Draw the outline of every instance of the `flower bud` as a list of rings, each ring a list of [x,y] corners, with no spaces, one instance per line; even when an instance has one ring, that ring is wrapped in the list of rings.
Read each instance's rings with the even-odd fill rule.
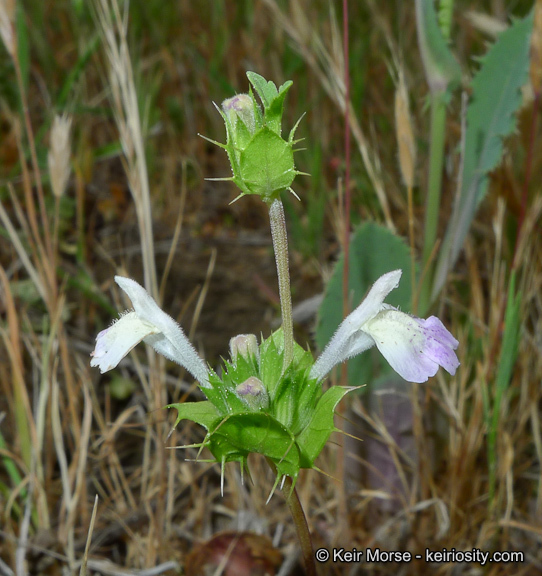
[[[222,109],[228,118],[234,130],[235,130],[237,123],[237,119],[241,120],[250,133],[253,134],[255,130],[254,100],[247,94],[239,94],[231,98],[224,100],[222,104]]]
[[[269,405],[269,397],[265,388],[261,380],[253,376],[252,376],[236,387],[236,394],[247,403],[250,408],[254,410],[267,409]]]
[[[247,361],[252,357],[259,359],[259,350],[256,337],[254,334],[241,334],[230,339],[230,355],[234,364],[235,364],[239,355],[240,355]]]

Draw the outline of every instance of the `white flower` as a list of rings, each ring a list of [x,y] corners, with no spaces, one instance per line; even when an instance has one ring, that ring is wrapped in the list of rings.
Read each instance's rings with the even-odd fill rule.
[[[210,387],[207,367],[190,342],[179,325],[168,315],[162,311],[154,300],[143,287],[133,280],[116,275],[115,280],[132,301],[134,311],[125,313],[108,328],[97,335],[95,349],[92,355],[91,366],[98,366],[103,373],[116,367],[122,358],[128,354],[139,342],[143,341],[152,346],[155,350],[169,359],[181,365],[197,379],[203,388]]]
[[[458,343],[437,317],[432,316],[427,319],[421,319],[402,312],[383,302],[386,296],[398,286],[402,271],[396,270],[384,275],[377,280],[359,307],[350,314],[341,324],[311,370],[310,377],[320,380],[336,365],[362,352],[375,345],[397,373],[407,381],[421,383],[435,375],[440,365],[453,375],[460,364],[455,353]]]

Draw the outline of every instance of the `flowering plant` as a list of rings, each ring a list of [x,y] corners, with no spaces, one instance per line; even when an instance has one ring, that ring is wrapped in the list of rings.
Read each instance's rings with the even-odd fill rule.
[[[453,375],[459,363],[455,353],[458,343],[438,318],[418,319],[385,304],[384,299],[400,282],[401,270],[390,271],[376,281],[361,304],[343,321],[315,363],[312,355],[293,341],[286,232],[280,193],[289,188],[297,172],[293,162],[293,129],[286,141],[280,136],[284,97],[291,83],[286,83],[277,90],[274,84],[249,71],[248,76],[264,107],[262,112],[253,93],[238,95],[223,102],[221,113],[226,125],[227,143],[221,146],[226,149],[233,171],[232,179],[244,194],[258,194],[268,206],[277,264],[283,327],[258,344],[255,335],[238,335],[230,341],[230,360],[226,361],[222,377],[204,363],[178,324],[164,312],[142,286],[133,280],[117,276],[115,280],[132,301],[133,311],[124,313],[111,327],[99,333],[91,364],[104,372],[111,369],[142,340],[158,352],[186,368],[199,384],[208,401],[171,404],[179,412],[174,426],[185,418],[204,426],[208,432],[200,447],[207,447],[222,467],[229,461],[239,462],[244,471],[247,467],[247,457],[252,452],[263,454],[278,472],[275,487],[282,478],[289,477],[294,485],[301,468],[311,468],[334,429],[333,416],[336,405],[351,388],[335,386],[324,392],[322,385],[324,379],[334,366],[376,345],[394,369],[405,379],[414,382],[424,382],[442,366]]]

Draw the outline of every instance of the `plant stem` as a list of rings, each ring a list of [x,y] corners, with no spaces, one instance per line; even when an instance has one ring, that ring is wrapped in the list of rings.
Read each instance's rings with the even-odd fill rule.
[[[288,494],[286,500],[295,524],[304,560],[306,576],[316,576],[316,568],[314,558],[314,553],[311,536],[306,518],[297,492],[290,477],[286,476],[283,491]]]
[[[280,199],[275,199],[271,204],[269,210],[271,229],[277,269],[282,319],[282,326],[284,338],[284,351],[283,372],[287,369],[293,358],[293,331],[292,308],[290,285],[287,234],[283,205]]]
[[[429,180],[426,203],[423,260],[423,266],[427,266],[436,241],[440,207],[445,137],[446,109],[446,91],[439,91],[432,94],[431,99],[431,123]],[[425,313],[430,304],[430,294],[434,267],[432,263],[428,268],[421,290],[419,306],[421,314]]]
[[[290,510],[296,529],[304,560],[306,576],[316,576],[316,568],[314,560],[314,553],[311,536],[305,514],[302,507],[298,494],[289,476],[284,476],[284,485],[282,489],[288,506]],[[277,474],[277,469],[273,461],[266,457],[267,463],[275,475]]]

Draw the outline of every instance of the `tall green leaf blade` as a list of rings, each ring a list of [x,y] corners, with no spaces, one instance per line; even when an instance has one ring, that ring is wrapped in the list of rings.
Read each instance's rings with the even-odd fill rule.
[[[17,57],[18,57],[24,91],[27,92],[28,90],[30,74],[30,48],[29,43],[28,30],[24,8],[21,3],[18,3],[16,7],[16,22],[15,22],[17,38]]]
[[[489,172],[497,166],[502,156],[503,144],[502,139],[512,133],[516,125],[515,114],[521,104],[520,88],[527,80],[529,61],[529,47],[533,21],[532,11],[526,18],[517,21],[508,29],[502,33],[482,61],[482,66],[472,83],[472,97],[468,108],[462,179],[459,191],[441,250],[433,287],[432,300],[438,295],[445,281],[448,272],[454,264],[462,247],[478,206],[487,193]]]

